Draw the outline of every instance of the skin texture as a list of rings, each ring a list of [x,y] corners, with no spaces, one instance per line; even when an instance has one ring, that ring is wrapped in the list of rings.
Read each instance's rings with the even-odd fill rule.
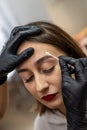
[[[20,65],[17,69],[18,72],[23,81],[26,88],[36,99],[49,108],[54,109],[60,109],[62,108],[64,114],[65,112],[65,107],[63,101],[61,89],[61,72],[59,64],[59,61],[55,59],[52,57],[44,59],[43,61],[37,62],[39,59],[47,55],[44,53],[47,51],[54,55],[58,57],[58,56],[65,55],[65,53],[57,49],[51,45],[50,45],[43,43],[39,44],[41,43],[29,42],[28,41],[24,43],[19,47],[17,54],[19,54],[25,50],[26,49],[30,47],[34,48],[34,54],[28,59]],[[45,101],[41,98],[49,94],[55,94],[53,93],[57,93],[56,97],[51,101]],[[26,69],[26,71],[22,71],[22,69]],[[25,81],[30,80],[27,82]],[[42,50],[40,49],[43,48]]]

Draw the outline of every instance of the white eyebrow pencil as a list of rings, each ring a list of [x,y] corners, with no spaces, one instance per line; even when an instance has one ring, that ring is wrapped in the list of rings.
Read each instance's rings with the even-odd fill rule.
[[[44,52],[48,55],[51,56],[56,59],[58,60],[58,58],[50,53],[48,52]]]

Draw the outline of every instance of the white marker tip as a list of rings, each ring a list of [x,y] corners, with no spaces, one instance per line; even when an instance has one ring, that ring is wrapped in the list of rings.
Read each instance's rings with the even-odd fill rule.
[[[48,52],[44,52],[48,55],[51,56],[56,59],[58,60],[58,58],[50,53]]]

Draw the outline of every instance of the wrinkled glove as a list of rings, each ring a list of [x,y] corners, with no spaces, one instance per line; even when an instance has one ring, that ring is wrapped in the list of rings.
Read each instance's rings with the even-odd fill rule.
[[[63,97],[67,112],[67,120],[68,130],[87,130],[87,58],[75,59],[69,57],[63,56],[61,56],[59,57],[60,61],[59,59],[62,75],[62,91]],[[71,77],[70,71],[68,67],[68,65],[70,65],[74,67],[75,73],[75,79]]]
[[[33,48],[29,48],[22,52],[21,54],[17,55],[16,54],[18,48],[24,39],[24,38],[28,36],[38,35],[42,32],[41,31],[37,26],[21,26],[14,28],[12,32],[11,33],[10,37],[7,42],[3,49],[2,50],[1,54],[0,55],[0,84],[3,84],[7,79],[7,74],[12,71],[25,60],[31,56],[33,55],[34,51],[34,49]]]

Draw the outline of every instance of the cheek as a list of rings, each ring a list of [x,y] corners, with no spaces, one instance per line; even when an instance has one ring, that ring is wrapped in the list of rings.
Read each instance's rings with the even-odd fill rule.
[[[36,95],[36,91],[34,87],[34,86],[29,85],[24,83],[24,85],[27,90],[31,95],[35,97]]]
[[[57,68],[55,76],[55,83],[56,83],[58,88],[61,88],[62,79],[61,72],[60,68]]]

